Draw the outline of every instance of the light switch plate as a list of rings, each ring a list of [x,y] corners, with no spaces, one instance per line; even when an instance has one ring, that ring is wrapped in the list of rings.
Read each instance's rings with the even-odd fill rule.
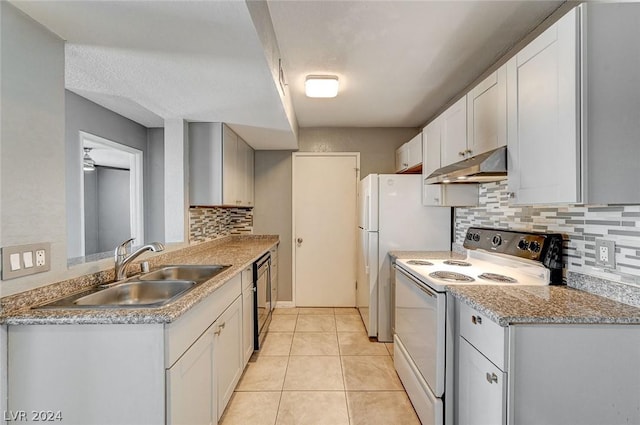
[[[595,261],[596,265],[608,268],[615,268],[615,241],[602,239],[595,239]]]
[[[51,255],[51,244],[47,242],[33,244],[2,247],[2,280],[7,280],[47,271],[50,271]],[[36,253],[35,258],[34,262],[34,253]],[[18,264],[19,268],[14,267]]]

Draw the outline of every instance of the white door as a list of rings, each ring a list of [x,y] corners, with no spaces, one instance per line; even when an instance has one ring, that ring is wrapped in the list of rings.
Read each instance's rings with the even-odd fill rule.
[[[441,155],[441,165],[446,166],[463,160],[467,154],[467,124],[466,97],[463,97],[445,111],[441,116],[441,136],[442,140],[441,144],[442,148]]]
[[[340,306],[355,307],[357,207],[356,206],[358,181],[359,153],[325,153],[321,154],[293,153],[293,219],[295,296],[294,300],[297,306]]]

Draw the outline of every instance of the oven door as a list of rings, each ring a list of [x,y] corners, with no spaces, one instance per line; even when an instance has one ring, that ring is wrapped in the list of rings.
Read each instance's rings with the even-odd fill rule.
[[[398,266],[396,270],[396,315],[395,332],[418,370],[435,396],[439,398],[443,396],[445,384],[445,329],[446,307],[446,294],[435,292]]]

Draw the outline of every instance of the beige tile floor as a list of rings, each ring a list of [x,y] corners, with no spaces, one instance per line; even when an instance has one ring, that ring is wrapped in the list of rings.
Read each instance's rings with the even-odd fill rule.
[[[369,341],[356,308],[293,308],[276,310],[262,349],[249,363],[221,420],[221,425],[368,425],[387,424],[420,425],[419,421],[393,367],[393,345]]]

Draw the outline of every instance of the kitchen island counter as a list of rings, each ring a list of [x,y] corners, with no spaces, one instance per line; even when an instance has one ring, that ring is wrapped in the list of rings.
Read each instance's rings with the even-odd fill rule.
[[[243,235],[241,236],[229,236],[145,258],[133,263],[129,270],[139,270],[136,265],[143,261],[147,261],[152,269],[165,265],[231,265],[227,269],[167,305],[154,308],[112,308],[32,309],[38,306],[103,283],[114,281],[114,268],[76,278],[67,280],[18,294],[5,297],[0,300],[2,307],[1,323],[11,325],[82,324],[154,324],[171,323],[195,306],[249,266],[262,255],[279,243],[279,236],[265,235]]]
[[[503,327],[516,324],[640,324],[640,308],[625,304],[584,291],[565,286],[519,286],[497,285],[451,285],[446,288],[453,296],[486,316]]]

